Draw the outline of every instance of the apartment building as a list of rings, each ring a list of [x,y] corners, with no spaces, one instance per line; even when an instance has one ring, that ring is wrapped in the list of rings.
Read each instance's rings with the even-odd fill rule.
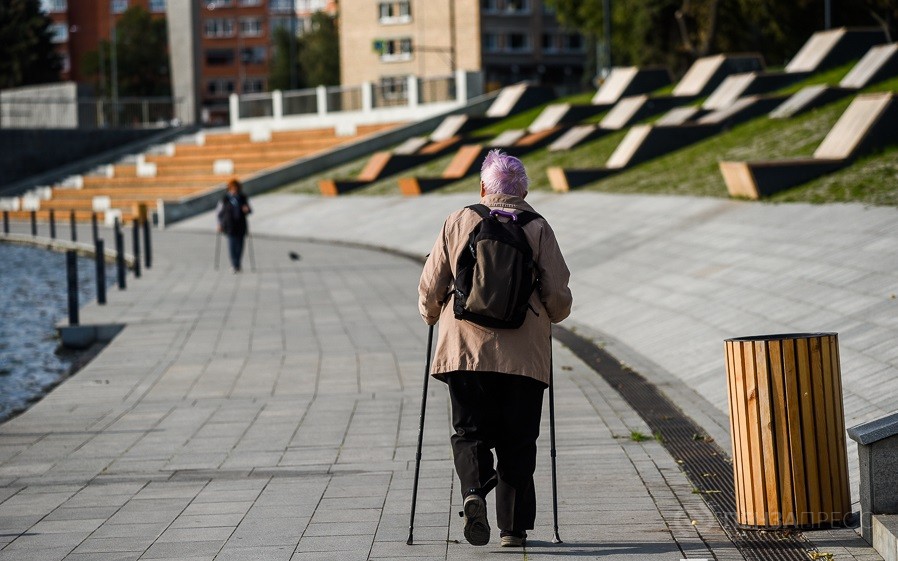
[[[539,0],[340,0],[341,81],[345,86],[371,82],[401,98],[404,94],[408,76],[430,77],[447,75],[458,69],[483,72],[488,90],[525,79],[554,85],[577,84],[583,71],[585,45],[579,34],[562,29],[551,11]]]
[[[52,40],[62,60],[61,79],[65,81],[85,82],[88,78],[83,75],[82,67],[83,59],[86,54],[97,50],[101,40],[109,40],[115,26],[123,13],[132,6],[141,6],[156,17],[165,17],[166,7],[166,0],[41,0],[41,8],[51,19]],[[109,72],[109,61],[101,61],[101,71]]]

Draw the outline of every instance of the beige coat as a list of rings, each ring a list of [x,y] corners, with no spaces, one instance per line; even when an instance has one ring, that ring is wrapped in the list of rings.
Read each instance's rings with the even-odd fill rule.
[[[530,311],[522,327],[518,329],[490,329],[454,317],[450,292],[458,255],[466,243],[469,235],[481,218],[473,210],[461,209],[448,217],[426,262],[419,284],[419,310],[426,323],[433,326],[439,319],[439,338],[430,374],[439,379],[445,373],[456,371],[490,371],[527,376],[548,384],[550,372],[550,323],[557,323],[569,316],[572,300],[568,284],[570,274],[552,229],[544,219],[533,220],[523,227],[531,247],[541,283],[541,290],[530,297],[530,305],[537,312]],[[480,202],[491,208],[534,211],[522,198],[508,195],[486,195]]]

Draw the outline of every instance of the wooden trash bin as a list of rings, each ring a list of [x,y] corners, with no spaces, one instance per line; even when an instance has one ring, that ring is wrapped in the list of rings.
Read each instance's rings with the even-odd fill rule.
[[[843,523],[851,511],[837,333],[809,333],[733,338],[725,341],[737,512],[737,521],[741,526],[761,528],[788,527],[817,527]]]

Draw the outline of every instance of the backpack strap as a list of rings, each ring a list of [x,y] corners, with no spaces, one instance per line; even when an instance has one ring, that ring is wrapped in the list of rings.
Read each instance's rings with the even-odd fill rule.
[[[542,216],[534,212],[523,210],[517,213],[517,218],[515,221],[518,225],[523,226],[535,219],[543,218]],[[465,208],[473,210],[482,218],[486,218],[491,214],[491,209],[485,205],[481,204],[474,204],[466,207]]]
[[[464,208],[470,209],[476,212],[481,218],[485,218],[489,216],[491,209],[485,205],[481,204],[473,204]]]

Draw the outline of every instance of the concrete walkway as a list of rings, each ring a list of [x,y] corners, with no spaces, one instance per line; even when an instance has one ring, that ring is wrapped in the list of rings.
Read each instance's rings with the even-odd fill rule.
[[[91,560],[169,559],[224,560],[480,559],[497,557],[497,534],[488,547],[474,548],[462,540],[459,494],[450,463],[447,394],[441,383],[431,383],[414,547],[406,544],[426,335],[414,303],[419,264],[386,253],[257,236],[252,247],[257,271],[236,275],[212,269],[215,237],[206,232],[164,231],[154,237],[154,266],[124,292],[110,291],[108,306],[86,305],[81,323],[123,323],[126,328],[95,360],[22,415],[0,425],[0,559]],[[501,555],[524,559],[551,559],[560,555],[617,560],[701,558],[741,559],[672,459],[656,441],[633,442],[630,433],[650,431],[610,387],[563,348],[556,346],[561,545],[551,545],[551,502],[547,434],[542,435],[537,477],[540,510],[527,552],[502,550]],[[386,233],[427,246],[440,223],[405,223],[409,207],[400,206],[389,229],[384,214],[374,221],[355,207],[332,203],[288,217],[276,212],[282,200],[259,198],[259,223],[296,235],[311,231],[310,216],[340,218],[333,231],[318,229],[320,238],[363,224],[371,230],[367,241],[386,240]],[[878,559],[848,540],[837,547],[851,558]],[[455,205],[457,199],[434,202],[419,218]],[[301,210],[312,202],[291,198]],[[300,262],[288,259],[289,251],[301,253]]]
[[[533,192],[527,199],[552,223],[572,272],[573,311],[567,323],[601,341],[610,352],[657,384],[726,450],[730,450],[728,410],[723,342],[725,338],[776,333],[833,331],[839,333],[847,428],[896,410],[898,394],[898,209],[853,205],[764,204],[705,198]],[[255,198],[253,228],[258,236],[265,234],[336,240],[386,247],[421,257],[429,251],[447,213],[476,201],[476,185],[472,182],[472,195],[427,196],[418,198],[349,196],[337,200],[291,195],[274,195]],[[848,446],[855,510],[859,476],[856,445]],[[208,229],[212,219],[207,214],[177,227],[181,229]]]

